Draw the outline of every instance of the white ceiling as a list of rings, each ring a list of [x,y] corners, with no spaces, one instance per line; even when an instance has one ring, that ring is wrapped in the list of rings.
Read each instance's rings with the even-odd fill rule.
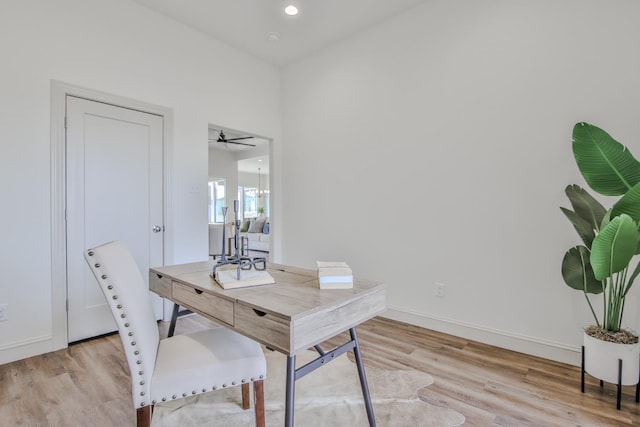
[[[240,50],[279,66],[286,65],[329,45],[339,41],[424,1],[420,0],[214,0],[132,0],[138,3],[191,27],[199,30]],[[294,3],[299,8],[299,15],[292,17],[283,14],[284,5]],[[268,33],[279,33],[279,41],[268,41]]]
[[[224,129],[225,138],[229,139],[238,137],[253,136],[253,138],[238,141],[241,142],[255,145],[255,147],[245,145],[229,143],[222,143],[216,141],[219,136],[219,127],[210,124],[209,131],[209,149],[218,150],[231,152],[240,157],[238,161],[238,172],[269,174],[269,155],[264,153],[269,153],[269,140],[231,129]]]

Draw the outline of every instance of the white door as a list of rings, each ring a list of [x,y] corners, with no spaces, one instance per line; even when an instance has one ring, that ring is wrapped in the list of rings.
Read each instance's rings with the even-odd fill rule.
[[[134,256],[148,285],[148,267],[163,265],[163,117],[80,98],[67,96],[66,110],[66,197],[68,326],[68,341],[72,342],[117,330],[105,299],[83,256],[85,249],[113,240],[123,240]],[[158,320],[162,317],[162,300],[154,294],[150,294]]]

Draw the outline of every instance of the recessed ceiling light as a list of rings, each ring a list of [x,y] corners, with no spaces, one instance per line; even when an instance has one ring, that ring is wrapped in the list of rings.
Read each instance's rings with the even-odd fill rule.
[[[295,5],[289,4],[291,5],[286,6],[284,10],[287,15],[292,16],[297,15],[298,13],[298,9]]]
[[[271,42],[276,42],[278,41],[280,37],[279,33],[275,32],[268,32],[266,36],[267,36],[267,40]]]

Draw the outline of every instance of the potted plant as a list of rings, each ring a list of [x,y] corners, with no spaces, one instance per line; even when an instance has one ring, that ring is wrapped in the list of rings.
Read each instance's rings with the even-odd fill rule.
[[[579,235],[583,244],[569,249],[564,256],[562,263],[562,274],[566,285],[583,292],[596,324],[585,329],[583,355],[583,369],[591,375],[601,380],[624,385],[638,384],[639,378],[640,345],[636,334],[622,326],[626,298],[640,270],[640,263],[634,263],[634,256],[640,253],[639,237],[640,209],[640,164],[626,147],[615,140],[604,130],[587,123],[577,123],[573,130],[573,153],[580,172],[591,189],[604,196],[620,196],[610,209],[606,208],[585,190],[577,185],[569,185],[565,191],[574,210],[561,208]],[[602,306],[596,310],[589,294],[602,294],[603,300]],[[622,380],[619,379],[619,360],[622,360]]]

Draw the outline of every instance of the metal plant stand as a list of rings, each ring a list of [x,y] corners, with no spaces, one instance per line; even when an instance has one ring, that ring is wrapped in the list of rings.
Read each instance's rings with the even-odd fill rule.
[[[617,401],[616,406],[617,410],[621,410],[622,383],[622,371],[623,363],[622,359],[618,359],[618,374],[617,393]],[[585,372],[586,374],[585,365],[585,347],[583,344],[582,348],[581,359],[581,392],[585,394]],[[635,399],[636,403],[640,402],[640,377],[636,386],[636,394]],[[600,387],[604,387],[604,381],[600,379]]]

